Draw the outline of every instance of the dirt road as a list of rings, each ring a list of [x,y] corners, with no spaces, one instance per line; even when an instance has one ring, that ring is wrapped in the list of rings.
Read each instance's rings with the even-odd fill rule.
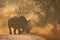
[[[34,35],[26,34],[14,35],[10,35],[4,34],[0,34],[0,40],[47,40],[45,38],[38,36]]]

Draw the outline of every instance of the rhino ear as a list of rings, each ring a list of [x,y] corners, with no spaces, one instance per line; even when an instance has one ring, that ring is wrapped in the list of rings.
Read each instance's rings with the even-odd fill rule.
[[[30,22],[30,20],[27,21]]]

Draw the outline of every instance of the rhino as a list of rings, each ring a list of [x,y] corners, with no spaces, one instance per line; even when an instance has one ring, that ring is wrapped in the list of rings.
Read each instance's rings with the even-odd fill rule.
[[[9,33],[10,34],[12,34],[12,29],[11,28],[15,29],[13,31],[14,34],[16,34],[16,28],[18,30],[18,34],[20,34],[24,32],[24,31],[28,33],[30,32],[31,27],[29,25],[30,20],[26,21],[28,20],[23,16],[21,16],[19,17],[15,16],[15,17],[9,19],[8,21]],[[19,30],[22,29],[23,29],[23,31]]]

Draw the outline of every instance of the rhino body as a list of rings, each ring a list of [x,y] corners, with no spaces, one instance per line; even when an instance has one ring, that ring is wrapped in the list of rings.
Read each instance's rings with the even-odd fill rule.
[[[29,33],[30,29],[30,28],[29,24],[30,20],[28,22],[24,16],[16,17],[16,16],[8,20],[9,32],[10,30],[9,34],[12,34],[12,32],[11,28],[14,28],[14,34],[16,34],[16,28],[18,30],[18,34],[19,34],[25,31],[28,33]],[[23,31],[19,30],[22,29],[23,29]]]

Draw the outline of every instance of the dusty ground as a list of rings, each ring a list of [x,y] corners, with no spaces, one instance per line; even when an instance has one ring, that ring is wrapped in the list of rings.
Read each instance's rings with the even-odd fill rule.
[[[9,35],[5,34],[4,36],[4,34],[0,34],[0,40],[47,40],[45,38],[38,36],[34,35],[26,34],[14,35]]]
[[[56,32],[53,31],[54,27],[53,25],[49,24],[47,26],[43,27],[33,27],[30,32],[29,34],[32,34],[42,36],[48,40],[60,40],[60,25],[57,26],[56,31]],[[11,38],[8,38],[11,36],[12,37],[13,33],[12,35],[9,35],[9,31],[8,27],[4,27],[6,28],[0,28],[0,37],[2,33],[3,35],[2,36],[3,36],[1,40],[3,40],[5,37],[6,36],[6,38],[11,40]],[[21,36],[20,34],[19,36],[15,35],[14,34],[13,38],[15,39],[17,37]],[[30,36],[29,36],[30,38],[32,37]],[[6,35],[3,34],[8,34]],[[15,36],[16,36],[15,38],[14,35]],[[12,28],[12,30],[13,30],[13,29]],[[23,32],[23,34],[24,34],[24,33]],[[8,37],[7,38],[7,36],[8,36]],[[25,37],[25,36],[24,35],[24,37]],[[17,38],[17,39],[18,39],[19,38]]]

